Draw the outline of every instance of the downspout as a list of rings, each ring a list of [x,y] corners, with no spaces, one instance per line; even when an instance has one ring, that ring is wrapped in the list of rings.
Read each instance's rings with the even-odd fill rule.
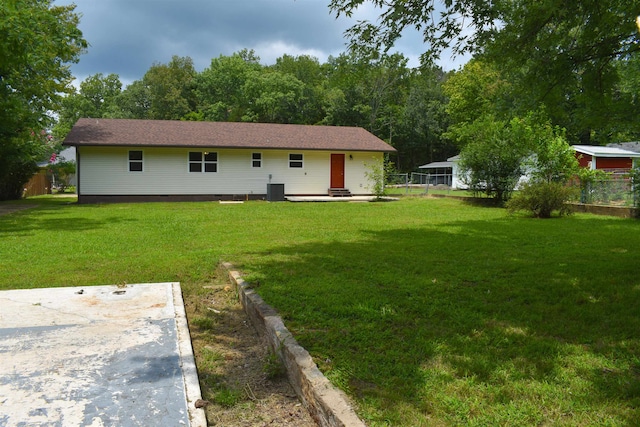
[[[76,193],[78,197],[78,203],[81,203],[81,172],[80,151],[78,146],[75,147],[76,155]]]

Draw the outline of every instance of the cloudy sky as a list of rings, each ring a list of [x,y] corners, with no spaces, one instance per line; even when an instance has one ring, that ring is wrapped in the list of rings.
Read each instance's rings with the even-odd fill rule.
[[[209,66],[211,59],[223,55],[229,55],[244,48],[253,49],[265,65],[273,64],[282,55],[313,55],[323,63],[331,55],[335,56],[347,50],[344,31],[359,20],[365,19],[374,20],[379,14],[370,6],[362,7],[354,17],[337,19],[328,11],[329,0],[58,0],[54,3],[60,5],[75,3],[77,12],[81,15],[80,28],[90,45],[88,50],[72,68],[77,83],[90,75],[116,73],[124,84],[140,79],[153,63],[168,63],[173,55],[192,57],[197,72]],[[401,52],[410,59],[409,66],[417,67],[419,55],[426,50],[418,33],[408,31],[393,50]],[[465,61],[461,57],[453,61],[446,53],[439,63],[445,70],[456,69]]]

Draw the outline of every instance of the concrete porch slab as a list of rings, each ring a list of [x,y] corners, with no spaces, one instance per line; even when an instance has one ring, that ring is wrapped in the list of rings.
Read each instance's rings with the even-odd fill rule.
[[[0,291],[0,426],[138,426],[163,425],[206,426],[204,410],[195,408],[194,403],[201,396],[179,283],[36,289]]]
[[[285,199],[291,202],[371,202],[376,200],[376,196],[358,196],[342,197],[320,196],[286,196]],[[396,198],[384,197],[381,199],[388,201],[399,200]]]

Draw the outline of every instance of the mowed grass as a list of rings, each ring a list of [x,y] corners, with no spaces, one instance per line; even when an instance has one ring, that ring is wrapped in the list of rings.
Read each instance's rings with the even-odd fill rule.
[[[371,426],[470,425],[617,425],[640,425],[640,221],[578,214],[564,219],[538,220],[509,215],[502,209],[470,206],[459,200],[410,198],[396,202],[295,204],[255,202],[233,205],[210,203],[79,205],[53,199],[35,199],[39,207],[0,217],[0,285],[1,289],[171,281],[181,281],[186,299],[199,295],[202,285],[210,282],[220,261],[230,261],[243,271],[262,297],[279,311],[300,343],[308,349],[325,374],[354,399],[359,415]]]

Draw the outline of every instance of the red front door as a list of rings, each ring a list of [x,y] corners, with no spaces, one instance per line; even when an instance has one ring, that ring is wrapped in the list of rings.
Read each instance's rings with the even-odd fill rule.
[[[331,183],[330,188],[344,188],[344,180],[345,158],[345,154],[331,154]]]

